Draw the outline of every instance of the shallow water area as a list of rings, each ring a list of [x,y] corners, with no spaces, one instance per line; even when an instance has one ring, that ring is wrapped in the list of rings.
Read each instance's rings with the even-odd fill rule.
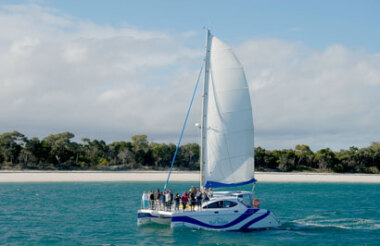
[[[173,230],[166,226],[156,225],[146,225],[138,227],[136,211],[140,206],[141,192],[163,187],[163,183],[122,182],[118,183],[26,183],[0,184],[0,245],[100,245],[104,244],[117,245],[192,245],[196,244],[207,245],[304,245],[306,241],[311,245],[377,245],[380,238],[380,184],[333,184],[281,183],[257,183],[256,188],[256,196],[260,199],[261,207],[271,210],[283,222],[279,229],[248,232],[220,232],[184,229]],[[197,183],[188,183],[174,182],[169,186],[175,192],[182,192]]]

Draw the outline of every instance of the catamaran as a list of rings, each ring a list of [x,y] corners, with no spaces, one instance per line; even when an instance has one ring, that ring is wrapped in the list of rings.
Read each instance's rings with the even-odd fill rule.
[[[143,208],[138,211],[138,225],[149,223],[169,224],[172,228],[181,227],[215,230],[219,231],[234,230],[242,231],[271,228],[280,226],[280,222],[273,213],[266,209],[260,208],[259,200],[254,195],[254,189],[256,181],[254,177],[254,133],[252,111],[249,89],[243,68],[231,48],[214,36],[207,30],[206,52],[203,66],[204,72],[202,104],[200,157],[200,189],[215,189],[244,186],[252,184],[252,191],[231,191],[214,191],[211,198],[193,211],[185,210],[150,208]],[[166,189],[172,168],[171,167],[165,187]],[[177,148],[183,135],[183,128]],[[190,109],[194,98],[195,90],[190,105]],[[189,114],[189,110],[185,120],[185,126]],[[173,159],[172,167],[175,159],[176,152]],[[197,83],[197,85],[201,74],[201,70]]]

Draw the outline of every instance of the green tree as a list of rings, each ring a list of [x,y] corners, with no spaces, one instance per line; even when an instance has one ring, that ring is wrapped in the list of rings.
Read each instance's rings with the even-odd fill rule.
[[[174,144],[156,143],[151,143],[150,146],[152,153],[155,167],[170,167],[175,151],[176,147]]]
[[[333,169],[337,163],[337,159],[334,152],[328,148],[327,148],[317,151],[314,157],[315,166],[319,168],[320,169]]]
[[[147,151],[149,147],[149,143],[147,139],[147,135],[135,135],[131,137],[132,141],[132,145],[135,151],[144,150],[142,151]]]
[[[108,145],[109,147],[109,153],[108,157],[112,165],[125,165],[131,163],[135,163],[134,159],[135,159],[134,155],[132,151],[132,143],[130,142],[121,141],[119,142],[114,142]]]
[[[153,161],[152,152],[149,148],[149,143],[147,139],[147,135],[136,135],[131,137],[132,141],[133,151],[135,155],[136,164],[137,163],[143,165],[147,165],[152,164]]]
[[[254,150],[255,166],[256,169],[262,169],[267,168],[267,163],[265,161],[265,149],[260,147],[256,147]]]
[[[48,152],[44,151],[43,147],[40,140],[38,138],[34,137],[34,138],[27,140],[25,145],[23,149],[21,150],[19,158],[23,164],[23,168],[38,168],[38,166],[39,162],[45,160],[48,153]]]
[[[295,148],[295,154],[297,158],[297,164],[296,162],[297,167],[301,168],[306,167],[312,168],[316,166],[313,165],[314,154],[308,145],[296,145]]]
[[[98,166],[108,166],[109,164],[108,160],[107,158],[110,152],[109,150],[109,146],[102,140],[91,140],[87,138],[83,138],[82,141],[84,142],[83,146],[83,150],[86,158],[86,162],[88,166],[94,168]]]
[[[357,156],[358,148],[353,146],[352,146],[348,149],[350,150],[341,150],[335,154],[341,165],[336,167],[342,172],[348,172],[357,171]]]
[[[377,167],[378,170],[380,170],[380,142],[373,142],[369,147],[372,151],[373,155],[372,158],[372,162],[371,166],[373,166]]]
[[[17,161],[20,153],[22,149],[27,141],[27,138],[22,134],[17,131],[12,131],[14,132],[7,132],[0,135],[0,158],[1,162],[5,161],[10,163],[13,166]]]
[[[279,162],[278,169],[281,171],[291,171],[295,169],[295,165],[296,155],[294,150],[290,149],[288,150],[284,150],[280,151]]]
[[[359,149],[356,154],[356,160],[357,162],[356,169],[361,172],[372,173],[378,173],[378,172],[380,165],[380,143],[374,142],[368,147]]]
[[[279,160],[280,154],[281,152],[277,150],[273,151],[267,150],[265,150],[265,154],[264,159],[265,162],[267,167],[270,169],[278,169],[278,166],[280,162]]]
[[[50,135],[44,139],[42,141],[50,147],[50,159],[56,164],[58,168],[70,168],[71,164],[71,163],[68,162],[73,155],[73,143],[69,140],[73,138],[74,138],[74,134],[69,132],[62,132],[64,133],[54,134]]]
[[[178,162],[175,163],[178,163],[177,167],[190,169],[193,170],[199,170],[200,166],[200,146],[196,143],[191,143],[184,145],[180,146],[178,156],[177,155]]]

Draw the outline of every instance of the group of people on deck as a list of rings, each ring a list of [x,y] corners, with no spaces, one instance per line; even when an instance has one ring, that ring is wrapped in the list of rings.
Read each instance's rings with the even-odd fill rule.
[[[204,188],[202,192],[199,187],[192,186],[188,191],[184,191],[182,195],[178,193],[174,194],[171,189],[169,190],[161,191],[157,188],[155,194],[152,189],[149,193],[144,192],[142,198],[142,208],[148,208],[148,201],[150,209],[165,210],[171,210],[173,205],[175,210],[178,211],[180,208],[180,203],[184,212],[188,205],[192,212],[196,207],[200,209],[202,205],[202,202],[208,201],[213,195],[213,192],[211,188],[207,189]]]

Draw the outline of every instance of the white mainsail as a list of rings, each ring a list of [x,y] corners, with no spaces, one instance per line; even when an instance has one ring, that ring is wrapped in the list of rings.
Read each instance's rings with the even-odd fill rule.
[[[254,176],[254,134],[251,101],[248,86],[243,68],[230,48],[221,41],[213,36],[208,31],[208,41],[206,58],[205,91],[203,107],[202,132],[201,171],[202,179],[202,184],[206,187],[220,187],[241,185],[250,183],[255,181]]]

